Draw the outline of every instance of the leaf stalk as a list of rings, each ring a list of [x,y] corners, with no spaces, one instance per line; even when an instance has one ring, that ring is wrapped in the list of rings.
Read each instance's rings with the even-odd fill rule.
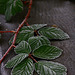
[[[31,55],[30,53],[29,56],[29,57],[37,63],[39,62],[35,60]]]

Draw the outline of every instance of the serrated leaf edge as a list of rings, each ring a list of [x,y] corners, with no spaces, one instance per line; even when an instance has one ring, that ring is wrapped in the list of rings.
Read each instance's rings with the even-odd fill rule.
[[[13,68],[11,71],[11,75],[13,75],[12,72],[13,70],[17,65],[14,67]],[[33,65],[33,71],[34,71],[34,63]],[[21,60],[20,64],[22,62]],[[32,58],[31,60],[33,61]],[[30,59],[29,57],[28,59]],[[32,72],[32,73],[33,73],[33,72]]]
[[[57,62],[49,61],[40,60],[39,62],[38,60],[38,64],[40,61],[47,62],[49,62],[59,64],[65,68],[65,70],[64,75],[67,75],[67,68],[62,64]],[[35,64],[36,64],[35,62],[34,66],[35,68]],[[51,70],[53,71],[52,68]],[[35,71],[36,71],[36,70],[35,69]]]
[[[31,49],[30,44],[27,42],[23,40],[23,41],[20,42],[15,48],[22,42],[26,42],[27,44],[28,45],[29,45],[31,51]],[[17,54],[18,54],[15,50],[14,48],[14,52]],[[19,54],[20,54],[20,53],[19,52]],[[26,52],[26,54],[27,54],[27,53]]]
[[[58,40],[65,40],[70,38],[70,37],[66,32],[59,28],[53,27],[49,27],[51,28],[55,28],[63,32],[64,32],[64,33],[67,37],[68,38],[57,39]],[[42,35],[39,30],[38,29],[38,33],[41,35]],[[41,27],[41,29],[42,29],[42,28]],[[43,36],[44,36],[44,35],[43,34]],[[49,38],[48,37],[48,39],[49,39]],[[54,40],[54,39],[53,38],[53,40]]]
[[[51,46],[51,43],[48,38],[42,35],[38,36],[41,37],[43,37],[41,36],[45,37],[45,39],[49,41],[50,45],[47,46]],[[31,51],[34,51],[40,47],[44,45],[40,45],[40,46],[36,48],[33,50]],[[33,36],[29,38],[28,41],[32,38],[34,37],[38,37],[37,36]],[[46,45],[48,44],[43,44]]]
[[[15,57],[13,57],[7,61],[7,62],[4,66],[4,67],[8,68],[10,67],[6,67],[7,63],[12,59],[16,57],[14,56]],[[28,57],[29,56],[26,57],[22,60],[16,65],[14,67],[16,66],[24,60],[24,59]],[[27,53],[20,53],[22,54],[26,54]],[[17,56],[21,54],[19,54],[15,56]],[[29,54],[27,54],[27,55],[28,55]]]
[[[55,47],[61,50],[60,54],[58,55],[60,56],[56,56],[55,58],[48,59],[49,60],[53,60],[61,56],[63,51],[63,50],[55,46],[51,45],[49,45]],[[33,56],[37,58],[43,59],[47,59],[46,58],[41,58],[34,55],[34,51],[39,48],[41,47],[41,46],[37,48],[33,51]],[[44,46],[46,45],[41,45]],[[48,46],[47,44],[46,46]]]

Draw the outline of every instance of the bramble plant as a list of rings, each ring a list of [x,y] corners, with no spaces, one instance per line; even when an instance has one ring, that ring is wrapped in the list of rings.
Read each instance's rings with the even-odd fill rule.
[[[27,21],[28,18],[30,14],[32,2],[32,0],[23,0],[25,1],[21,0],[0,0],[0,10],[3,9],[0,13],[3,14],[5,13],[6,20],[9,21],[13,15],[14,16],[17,13],[22,11],[23,9],[23,5],[25,5],[29,6],[28,12],[25,18],[22,22],[18,27],[16,31],[0,31],[0,33],[10,33],[8,32],[13,33],[14,33],[14,37],[13,35],[9,41],[10,46],[0,61],[0,65],[1,63],[12,48],[14,48],[14,50],[17,55],[15,56],[10,60],[8,60],[8,61],[5,65],[6,68],[12,68],[12,70],[11,75],[33,75],[33,73],[34,69],[37,73],[37,74],[42,75],[66,75],[67,69],[65,66],[57,62],[48,61],[45,59],[52,60],[57,58],[62,54],[63,50],[57,47],[51,45],[51,41],[50,43],[49,39],[52,40],[64,40],[69,38],[69,35],[63,31],[59,28],[53,27],[48,27],[47,24],[37,24],[29,25]],[[40,58],[40,61],[36,61],[38,60],[35,58]],[[24,24],[24,23],[28,26],[23,26]],[[1,38],[1,34],[0,34],[0,38]]]

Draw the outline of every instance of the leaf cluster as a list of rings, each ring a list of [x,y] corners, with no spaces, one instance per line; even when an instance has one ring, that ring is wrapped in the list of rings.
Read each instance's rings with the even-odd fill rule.
[[[53,27],[47,27],[47,24],[36,24],[29,26],[25,26],[21,28],[17,37],[16,42],[17,46],[14,49],[14,50],[17,55],[10,60],[9,60],[5,66],[8,68],[13,68],[11,74],[12,75],[33,75],[33,71],[35,70],[39,75],[66,75],[66,72],[67,70],[65,66],[59,63],[50,61],[46,61],[45,59],[52,60],[57,58],[62,54],[63,50],[57,47],[51,45],[51,41],[50,43],[49,39],[53,40],[51,39],[57,39],[61,40],[70,38],[69,37],[68,34],[61,30],[61,29]],[[44,60],[42,61],[38,61],[34,63],[33,64],[34,58],[34,57],[39,58]],[[11,44],[13,37],[12,37],[10,41],[10,45]],[[31,58],[32,56],[33,58]]]
[[[70,36],[59,28],[51,27],[47,27],[47,24],[32,24],[34,25],[27,26],[23,26],[20,30],[17,37],[16,42],[16,44],[20,43],[22,40],[29,41],[27,40],[31,37],[35,38],[33,37],[37,35],[40,36],[44,36],[49,39],[52,40],[52,39],[55,40],[62,40],[70,38],[68,37]],[[9,43],[11,44],[14,36],[10,39]]]
[[[10,60],[9,60],[5,66],[7,67],[5,68],[12,68],[12,70],[11,75],[33,75],[33,71],[35,70],[39,75],[66,75],[67,70],[65,66],[59,63],[50,61],[46,61],[45,59],[52,60],[57,58],[62,54],[63,50],[54,46],[52,46],[50,41],[48,40],[61,40],[68,39],[69,37],[69,35],[60,29],[59,28],[51,27],[47,27],[47,24],[33,24],[35,25],[27,26],[23,26],[20,30],[17,36],[16,43],[17,46],[14,49],[14,50],[17,55]],[[16,13],[21,12],[23,9],[23,5],[22,0],[0,0],[0,14],[5,14],[5,17],[8,22],[10,20],[12,16],[16,15]],[[36,61],[36,59],[34,59],[34,57],[42,59],[44,61]],[[14,35],[10,40],[9,43],[12,44],[13,39]],[[0,37],[1,39],[1,35],[0,33]],[[34,60],[35,62],[35,63],[33,62]],[[28,0],[23,0],[26,1]]]

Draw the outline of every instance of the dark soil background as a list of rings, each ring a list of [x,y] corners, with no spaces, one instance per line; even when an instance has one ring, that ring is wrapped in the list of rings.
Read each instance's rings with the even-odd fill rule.
[[[70,38],[69,40],[59,41],[51,41],[52,43],[52,45],[56,46],[62,49],[63,49],[63,53],[60,58],[59,58],[55,60],[52,60],[60,63],[61,63],[67,67],[68,71],[68,75],[75,75],[75,1],[71,0],[33,0],[32,10],[31,11],[30,18],[28,20],[29,24],[35,24],[46,23],[50,26],[54,24],[56,25],[67,33],[69,34]],[[22,21],[24,19],[25,15],[27,12],[26,8],[24,11],[25,12],[20,13],[13,17],[12,18],[10,22],[6,22],[5,17],[4,15],[0,15],[0,30],[15,30]],[[0,40],[0,59],[1,59],[3,55],[7,50],[9,46],[8,42],[12,35],[13,34],[8,33],[4,33],[3,35],[2,33],[2,38]],[[6,69],[4,66],[7,61],[15,55],[14,50],[13,52],[13,48],[6,57],[0,66],[0,75],[9,75],[11,74],[11,70],[10,69]],[[34,75],[36,75],[35,72]]]

